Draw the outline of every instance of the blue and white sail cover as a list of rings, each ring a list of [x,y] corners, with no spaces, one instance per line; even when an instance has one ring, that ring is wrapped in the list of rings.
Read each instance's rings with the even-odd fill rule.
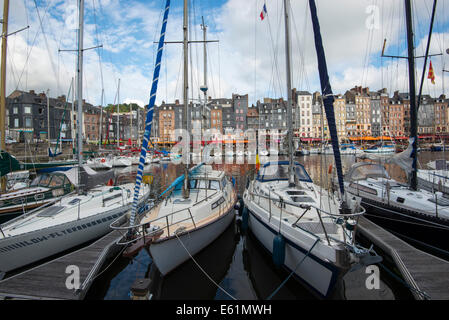
[[[147,109],[147,113],[145,125],[145,129],[143,139],[138,167],[134,192],[134,196],[130,220],[130,226],[134,225],[135,217],[137,210],[138,197],[142,180],[143,173],[150,135],[152,125],[155,101],[162,57],[166,27],[170,4],[170,0],[167,0],[166,3],[159,42],[158,47],[152,85],[151,90],[149,103]]]

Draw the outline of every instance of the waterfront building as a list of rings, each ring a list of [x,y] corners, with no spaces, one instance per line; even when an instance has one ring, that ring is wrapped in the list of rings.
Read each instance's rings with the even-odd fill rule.
[[[339,138],[340,143],[346,140],[347,140],[346,127],[346,100],[344,96],[340,94],[334,96],[334,113],[336,124],[337,133]]]
[[[382,135],[381,132],[381,119],[382,115],[381,102],[381,93],[379,92],[369,92],[371,114],[370,112],[371,117],[370,121],[371,125],[371,132],[373,137],[378,137]]]
[[[447,135],[449,126],[448,121],[449,121],[448,114],[448,99],[447,101],[445,95],[441,95],[440,97],[434,100],[435,118],[435,126],[434,131],[436,135]]]
[[[302,138],[311,138],[313,135],[313,120],[312,105],[313,101],[311,92],[306,91],[296,91],[296,106],[297,106],[296,110],[298,110],[296,116],[299,121],[299,125],[297,127],[299,130],[299,136]]]

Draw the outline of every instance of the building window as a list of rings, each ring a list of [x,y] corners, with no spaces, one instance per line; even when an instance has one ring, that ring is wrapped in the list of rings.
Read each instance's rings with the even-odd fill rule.
[[[18,107],[13,107],[13,114],[18,114]]]
[[[19,119],[15,118],[14,121],[14,127],[17,128],[19,127]]]
[[[32,119],[28,117],[26,118],[25,119],[25,127],[27,128],[31,128],[32,126]]]

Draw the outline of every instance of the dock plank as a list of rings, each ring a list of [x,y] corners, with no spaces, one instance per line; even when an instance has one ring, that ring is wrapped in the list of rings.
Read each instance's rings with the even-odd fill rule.
[[[361,217],[358,224],[358,231],[360,232],[371,241],[378,246],[392,257],[406,282],[417,290],[424,292],[433,300],[445,300],[449,299],[449,262],[422,251],[416,248],[365,218]],[[424,297],[417,292],[413,292],[416,299],[423,299]]]
[[[112,231],[91,244],[85,247],[43,264],[6,279],[0,282],[0,298],[9,298],[75,300],[83,299],[89,288],[93,277],[98,273],[100,268],[104,261],[112,251],[116,251],[117,247],[115,243],[121,236],[120,232],[116,231]],[[79,267],[80,290],[67,289],[66,284],[67,277],[66,268],[70,265],[75,265]]]

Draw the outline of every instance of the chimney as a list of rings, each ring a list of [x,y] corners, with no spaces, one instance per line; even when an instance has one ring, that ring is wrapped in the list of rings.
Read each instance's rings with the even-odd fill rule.
[[[179,105],[179,99],[176,99],[175,101],[175,105]]]

